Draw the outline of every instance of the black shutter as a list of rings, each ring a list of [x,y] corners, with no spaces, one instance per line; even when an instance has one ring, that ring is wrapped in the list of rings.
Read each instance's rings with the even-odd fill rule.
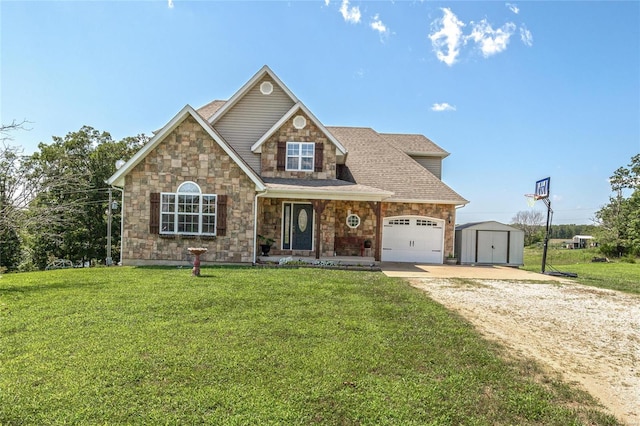
[[[315,153],[314,164],[315,162],[314,171],[317,172],[322,172],[323,170],[323,156],[324,144],[321,142],[317,142],[315,145]]]
[[[217,216],[216,225],[216,236],[226,236],[227,208],[227,195],[217,195],[217,208],[216,212]]]
[[[150,193],[150,209],[149,230],[150,234],[159,234],[160,229],[160,193]]]
[[[283,171],[285,170],[286,158],[286,142],[278,142],[277,149],[277,170],[279,171]]]

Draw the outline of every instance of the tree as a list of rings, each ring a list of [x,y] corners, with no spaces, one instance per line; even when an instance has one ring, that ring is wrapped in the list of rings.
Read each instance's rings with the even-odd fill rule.
[[[520,211],[512,218],[511,222],[514,227],[524,231],[525,245],[530,245],[540,241],[543,237],[542,233],[545,220],[543,213],[535,210],[529,210],[525,211]]]
[[[633,156],[628,167],[621,167],[613,173],[610,179],[611,188],[615,195],[609,197],[609,203],[596,212],[596,219],[600,226],[598,238],[601,244],[601,249],[605,254],[613,256],[640,255],[640,154]]]
[[[9,145],[8,142],[12,140],[10,133],[17,130],[23,130],[26,121],[18,122],[14,121],[7,125],[0,125],[0,270],[5,269],[10,271],[16,269],[20,261],[21,243],[18,232],[29,197],[29,188],[26,184],[25,177],[21,165],[22,154],[19,148]]]
[[[78,131],[69,133],[63,138],[54,136],[52,144],[39,143],[39,152],[34,153],[27,162],[31,179],[38,186],[46,188],[34,198],[29,207],[31,218],[49,218],[43,222],[39,220],[31,222],[30,230],[34,235],[34,261],[40,269],[45,266],[51,258],[66,258],[77,262],[92,259],[104,259],[106,255],[106,213],[109,188],[105,182],[108,177],[115,172],[115,162],[120,159],[126,159],[133,155],[148,138],[143,135],[127,138],[117,142],[113,141],[109,133],[96,130],[88,126],[84,126]],[[119,236],[119,220],[114,218],[115,229],[116,247]]]

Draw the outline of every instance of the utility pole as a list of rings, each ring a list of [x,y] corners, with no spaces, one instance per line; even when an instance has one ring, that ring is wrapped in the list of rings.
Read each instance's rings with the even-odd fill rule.
[[[113,211],[118,208],[118,203],[113,200],[112,191],[113,189],[120,191],[124,195],[123,190],[116,187],[109,187],[108,192],[109,200],[108,198],[107,217],[107,242],[106,259],[105,264],[110,267],[113,263],[112,254],[112,225]],[[120,259],[122,261],[122,246],[121,248]],[[123,223],[121,217],[121,233]],[[122,243],[122,234],[121,236],[121,245]],[[122,202],[125,200],[122,198]]]

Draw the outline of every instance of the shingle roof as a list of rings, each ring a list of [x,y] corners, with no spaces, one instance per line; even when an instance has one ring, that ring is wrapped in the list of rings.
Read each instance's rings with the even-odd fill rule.
[[[223,100],[215,100],[197,109],[197,112],[206,120],[208,120],[227,102]]]
[[[362,197],[373,200],[378,199],[385,199],[391,195],[391,193],[382,189],[372,187],[336,179],[307,179],[285,178],[262,178],[267,188],[271,190],[296,191],[307,194],[310,192],[317,194],[324,194],[323,198],[330,199],[334,197],[341,197],[347,199],[352,199],[356,197]]]
[[[345,167],[355,182],[355,186],[338,187],[334,182],[330,184],[320,180],[316,189],[324,191],[332,190],[341,192],[350,191],[366,193],[377,188],[394,194],[388,201],[406,201],[460,204],[465,204],[469,202],[451,189],[436,176],[412,159],[409,155],[445,157],[450,154],[423,135],[413,134],[379,133],[370,128],[346,127],[327,127],[328,131],[349,151]],[[206,120],[213,116],[227,101],[221,100],[215,100],[196,110]],[[269,187],[279,189],[300,187],[310,189],[312,184],[308,182],[289,182],[264,179]]]
[[[346,164],[356,183],[393,192],[393,196],[387,200],[392,201],[408,201],[450,204],[465,204],[469,202],[455,192],[429,171],[412,159],[404,152],[388,141],[389,137],[384,137],[370,128],[340,127],[326,127],[332,134],[345,145],[349,152]]]
[[[422,134],[399,134],[381,133],[378,135],[387,142],[407,154],[412,155],[428,155],[440,157],[445,157],[450,154]]]

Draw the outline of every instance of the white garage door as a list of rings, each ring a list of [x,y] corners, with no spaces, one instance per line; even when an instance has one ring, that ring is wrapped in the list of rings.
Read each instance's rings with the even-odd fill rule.
[[[426,217],[404,216],[401,217],[384,218],[382,241],[382,261],[387,261],[421,263],[432,263],[443,264],[444,221]]]

